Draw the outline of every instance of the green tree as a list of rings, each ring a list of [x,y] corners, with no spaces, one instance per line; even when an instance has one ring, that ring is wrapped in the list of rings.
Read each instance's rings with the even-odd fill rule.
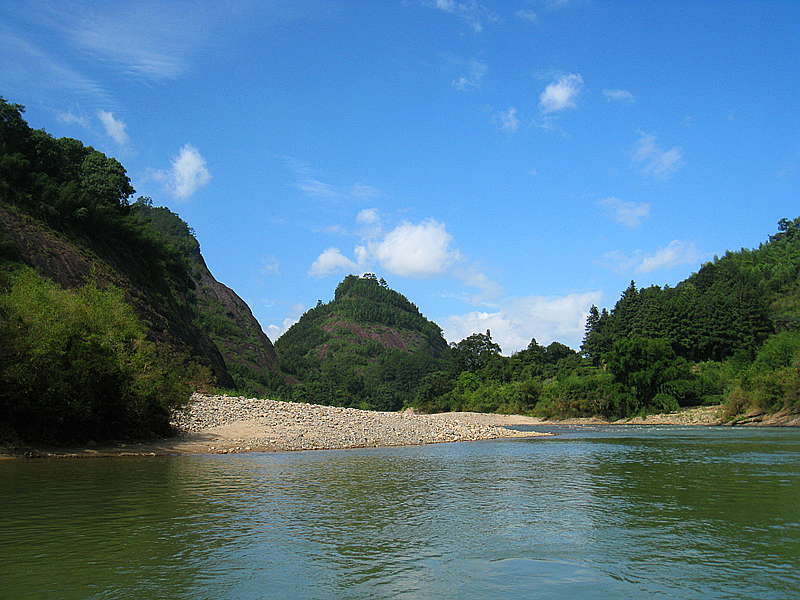
[[[485,367],[489,362],[493,356],[500,354],[501,350],[500,346],[492,341],[490,330],[487,330],[485,334],[477,333],[471,335],[459,342],[451,344],[451,361],[458,371],[466,371],[475,372]]]

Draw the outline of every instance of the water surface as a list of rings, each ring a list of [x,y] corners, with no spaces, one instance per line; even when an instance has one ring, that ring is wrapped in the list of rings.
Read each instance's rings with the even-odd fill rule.
[[[432,598],[708,598],[755,599],[800,598],[800,431],[783,429],[608,427],[560,429],[558,438],[515,439],[415,447],[291,453],[97,459],[20,460],[0,462],[0,599],[91,599]]]

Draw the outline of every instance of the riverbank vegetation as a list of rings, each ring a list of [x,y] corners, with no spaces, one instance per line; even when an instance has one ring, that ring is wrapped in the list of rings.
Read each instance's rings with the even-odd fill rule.
[[[186,404],[193,390],[211,377],[209,371],[168,348],[146,340],[146,328],[125,302],[121,290],[111,286],[101,290],[94,281],[75,289],[65,290],[29,269],[22,269],[4,277],[0,301],[0,423],[26,439],[45,440],[94,440],[125,436],[169,435],[171,411]]]
[[[504,358],[487,331],[452,345],[448,366],[424,379],[413,404],[424,410],[474,410],[524,413],[553,418],[600,415],[613,418],[676,410],[681,407],[724,402],[726,420],[750,412],[800,411],[800,219],[779,221],[778,231],[757,249],[729,252],[703,265],[699,271],[673,288],[654,286],[639,290],[633,281],[610,311],[593,306],[587,318],[586,331],[580,354],[556,342],[543,349],[534,339],[527,349]]]

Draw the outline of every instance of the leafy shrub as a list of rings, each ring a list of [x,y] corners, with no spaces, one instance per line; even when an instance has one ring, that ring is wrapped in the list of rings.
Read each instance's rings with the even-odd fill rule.
[[[193,389],[206,384],[210,376],[207,370],[146,340],[144,327],[124,300],[123,293],[114,287],[102,291],[94,282],[74,290],[64,290],[27,268],[11,278],[0,299],[0,419],[24,438],[32,440],[70,441],[128,436],[168,435],[170,411],[186,403]]]

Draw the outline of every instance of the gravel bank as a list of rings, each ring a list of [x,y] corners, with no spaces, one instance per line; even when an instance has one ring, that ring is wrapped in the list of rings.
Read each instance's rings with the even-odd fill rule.
[[[719,424],[720,407],[706,407],[684,410],[678,413],[651,416],[610,423],[598,418],[545,421],[534,417],[463,412],[424,416],[413,412],[391,413],[240,397],[194,395],[189,406],[174,416],[173,423],[179,433],[175,437],[147,442],[122,442],[112,445],[91,445],[78,448],[0,448],[0,459],[17,456],[62,457],[116,456],[215,453],[221,454],[256,451],[287,451],[385,446],[397,446],[516,437],[538,437],[548,433],[514,430],[518,426],[557,426],[636,425],[640,424],[709,425]]]
[[[281,451],[410,445],[492,439],[504,437],[532,437],[545,434],[519,431],[485,423],[477,423],[445,415],[422,415],[409,411],[398,413],[367,411],[355,409],[239,397],[194,395],[188,408],[175,415],[173,423],[180,432],[176,446],[177,450],[199,451],[223,453],[264,450]],[[203,447],[189,450],[189,446]]]

